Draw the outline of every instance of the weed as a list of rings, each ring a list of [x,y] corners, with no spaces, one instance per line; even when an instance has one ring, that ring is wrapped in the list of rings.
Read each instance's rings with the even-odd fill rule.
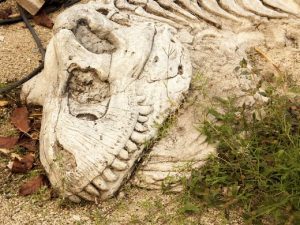
[[[177,123],[177,115],[174,113],[173,113],[161,124],[163,125],[158,125],[158,124],[156,125],[158,130],[157,139],[159,140],[164,138],[168,135],[171,128],[172,127]]]
[[[199,206],[204,207],[220,207],[229,213],[230,209],[242,208],[245,221],[251,224],[263,224],[264,220],[270,221],[274,224],[300,224],[300,126],[299,122],[300,108],[300,101],[274,92],[274,88],[270,88],[267,94],[270,100],[263,108],[265,115],[262,120],[255,117],[249,118],[244,107],[236,107],[235,100],[218,100],[225,112],[220,113],[212,108],[208,112],[217,119],[217,124],[206,120],[201,129],[211,143],[218,139],[218,154],[210,158],[205,166],[199,170],[194,170],[190,179],[185,182],[186,190],[186,203],[182,210],[196,212]],[[201,200],[201,204],[194,205],[188,201]]]

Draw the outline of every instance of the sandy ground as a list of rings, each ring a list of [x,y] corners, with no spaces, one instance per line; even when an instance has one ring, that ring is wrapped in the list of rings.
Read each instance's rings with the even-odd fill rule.
[[[11,25],[0,26],[0,37],[2,37],[3,41],[0,41],[0,66],[1,70],[0,83],[12,81],[18,79],[32,71],[36,67],[39,65],[39,61],[41,58],[35,43],[32,38],[30,33],[25,26],[23,22]],[[51,37],[51,30],[40,26],[35,26],[36,31],[41,39],[44,46],[46,46],[48,42]],[[15,5],[14,1],[7,1],[1,4],[0,9],[12,6],[14,14],[16,12]]]
[[[12,175],[6,167],[8,160],[6,157],[0,156],[0,224],[15,224],[71,224],[225,224],[227,223],[221,212],[212,211],[210,212],[204,212],[205,216],[196,215],[190,216],[180,212],[182,202],[179,194],[164,194],[160,191],[149,191],[131,187],[130,184],[124,187],[119,196],[115,198],[97,205],[93,204],[84,204],[76,205],[57,198],[52,198],[49,189],[42,190],[40,193],[27,197],[19,197],[18,192],[20,184],[35,174],[40,172],[39,166],[29,174],[21,175]],[[0,83],[5,83],[20,79],[39,65],[40,56],[37,48],[29,32],[21,21],[21,23],[5,26],[0,26]],[[17,133],[9,122],[10,109],[5,108],[1,110],[1,124],[0,135]],[[34,27],[46,48],[51,37],[51,30],[40,26],[35,25]],[[12,6],[14,13],[17,13],[14,0],[8,0],[0,5],[0,10],[4,8]],[[54,18],[59,13],[53,13],[50,18]]]

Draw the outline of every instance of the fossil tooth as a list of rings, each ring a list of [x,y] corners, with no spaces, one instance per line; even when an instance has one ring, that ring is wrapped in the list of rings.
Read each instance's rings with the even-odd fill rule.
[[[147,115],[148,115],[153,112],[153,106],[139,106],[139,111],[140,115],[146,116]]]
[[[99,190],[105,191],[109,189],[108,185],[106,183],[102,178],[103,177],[99,176],[95,178],[92,182]]]
[[[139,116],[137,120],[139,121],[137,122],[143,123],[147,122],[149,118],[146,116]]]
[[[118,156],[122,159],[124,160],[128,160],[129,158],[129,156],[128,151],[127,151],[123,149],[122,149],[119,154]]]
[[[128,167],[126,163],[121,161],[122,160],[120,160],[116,158],[112,164],[111,166],[115,169],[120,171],[124,170]]]
[[[112,171],[111,169],[107,168],[103,171],[103,175],[104,179],[110,182],[113,182],[117,180],[118,178]]]
[[[80,203],[81,201],[81,200],[78,196],[74,195],[70,195],[72,196],[68,196],[68,199],[73,202],[76,203]]]
[[[140,95],[142,96],[137,96],[137,101],[138,103],[142,103],[146,100],[146,96],[144,95]]]
[[[95,201],[95,197],[94,197],[88,193],[84,191],[80,191],[82,192],[77,193],[78,196],[85,200],[90,201]]]
[[[141,133],[148,131],[148,128],[140,123],[137,123],[135,127],[135,130],[139,132],[143,132]]]
[[[136,143],[138,144],[142,144],[148,141],[151,138],[148,135],[142,134],[138,132],[133,131],[132,135],[131,136],[131,140]]]
[[[125,147],[128,151],[130,153],[136,151],[138,148],[136,144],[130,140],[128,140],[125,146]]]
[[[92,187],[94,186],[90,184],[86,186],[85,191],[90,194],[96,196],[100,196],[100,194],[95,187]]]

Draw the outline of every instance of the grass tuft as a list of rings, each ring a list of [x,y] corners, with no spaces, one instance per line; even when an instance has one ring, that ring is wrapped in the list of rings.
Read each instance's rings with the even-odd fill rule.
[[[228,213],[232,210],[242,209],[245,221],[251,224],[264,224],[263,221],[271,221],[271,224],[300,224],[300,126],[299,122],[300,114],[300,100],[275,93],[271,91],[268,94],[269,102],[262,108],[264,112],[263,118],[256,118],[255,113],[250,119],[245,107],[236,107],[235,100],[218,100],[224,112],[220,113],[216,110],[210,109],[208,113],[217,119],[216,124],[206,120],[201,129],[211,143],[218,139],[218,154],[212,157],[202,169],[193,171],[191,178],[186,183],[186,195],[191,202],[201,202],[201,207],[219,207]],[[190,204],[188,210],[196,211],[196,207]]]

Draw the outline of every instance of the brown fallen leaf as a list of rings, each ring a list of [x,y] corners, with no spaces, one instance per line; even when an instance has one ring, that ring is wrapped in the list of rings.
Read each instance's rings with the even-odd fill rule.
[[[34,161],[34,154],[30,153],[29,153],[22,158],[20,159],[16,158],[15,157],[13,161],[9,162],[8,167],[9,168],[10,168],[13,173],[25,173],[32,169]]]
[[[28,115],[29,114],[27,108],[25,107],[19,107],[21,108],[16,108],[12,113],[11,118],[11,122],[12,120],[13,125],[21,131],[25,133],[27,133],[30,129]]]
[[[26,137],[22,138],[20,138],[22,139],[18,141],[18,145],[25,148],[30,152],[35,152],[37,149],[37,141]]]
[[[38,191],[42,186],[46,186],[48,185],[48,181],[46,176],[44,175],[40,175],[36,177],[35,177],[23,184],[21,186],[19,190],[19,195],[24,196],[26,196],[34,193]]]
[[[32,132],[31,134],[31,138],[34,140],[39,140],[39,132]]]
[[[0,10],[0,19],[8,19],[9,17],[12,13],[12,9],[9,7],[7,8],[3,8],[5,9]]]
[[[22,158],[20,155],[14,152],[12,152],[10,156],[12,160],[13,159],[14,160],[16,158],[19,160],[23,159]]]
[[[9,101],[4,100],[0,100],[0,107],[3,107],[8,105],[9,103]]]
[[[14,136],[10,136],[8,137],[0,137],[0,148],[12,148],[17,144],[19,137]]]
[[[11,152],[9,149],[1,148],[0,149],[0,154],[2,154],[6,156],[8,156]]]
[[[53,22],[48,16],[44,10],[41,10],[38,14],[33,17],[34,22],[38,25],[40,25],[51,29],[52,28],[54,24]]]

